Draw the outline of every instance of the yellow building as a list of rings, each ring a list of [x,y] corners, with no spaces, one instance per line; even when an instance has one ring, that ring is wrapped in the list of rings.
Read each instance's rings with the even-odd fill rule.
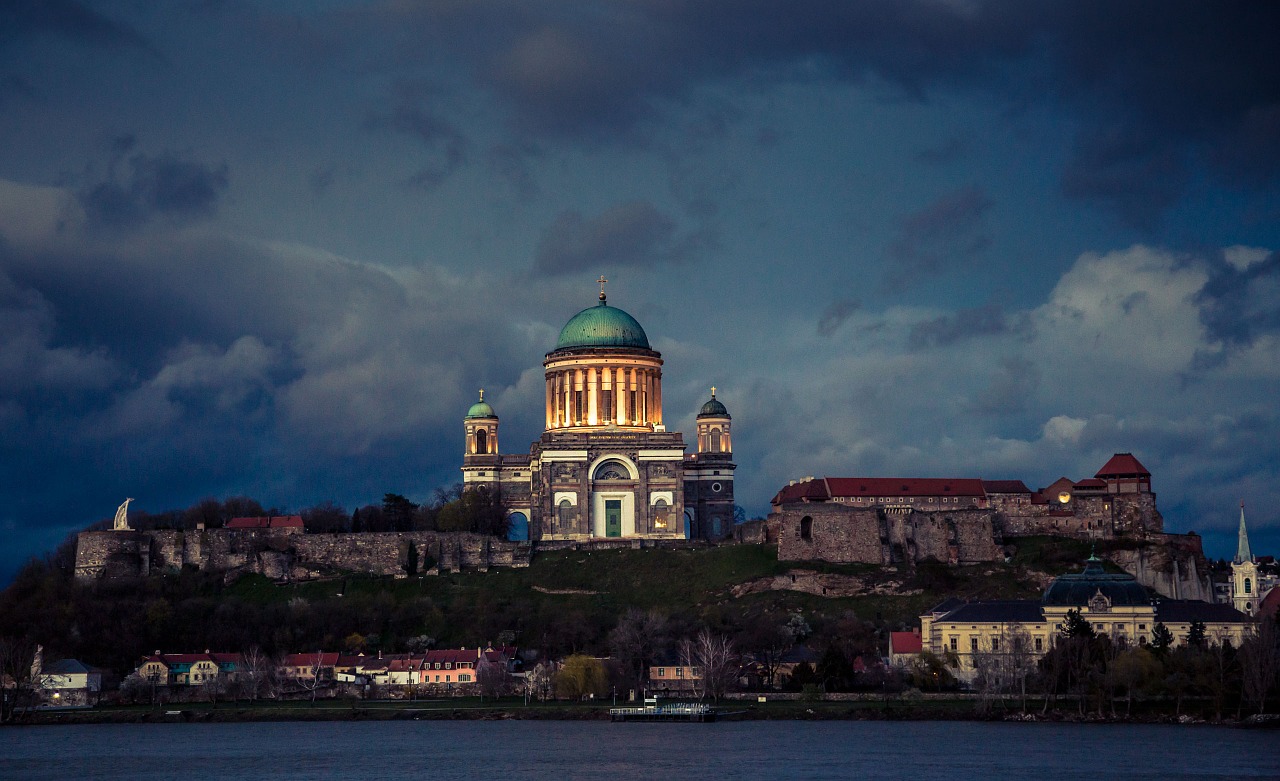
[[[1186,642],[1194,621],[1204,623],[1208,640],[1213,643],[1228,641],[1238,647],[1254,630],[1251,618],[1231,606],[1191,600],[1170,600],[1152,596],[1132,575],[1107,573],[1098,558],[1090,557],[1082,571],[1057,577],[1046,590],[1041,600],[993,600],[969,602],[949,599],[921,616],[922,650],[953,657],[957,663],[957,678],[970,681],[976,674],[975,659],[989,655],[1021,658],[1029,663],[1049,652],[1069,612],[1076,609],[1097,633],[1125,643],[1143,645],[1150,643],[1156,623],[1162,623],[1172,633],[1175,645]]]

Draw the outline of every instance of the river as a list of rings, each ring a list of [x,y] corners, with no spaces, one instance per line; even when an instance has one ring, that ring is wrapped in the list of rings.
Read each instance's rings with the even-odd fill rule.
[[[1052,781],[1056,779],[1280,779],[1280,745],[1275,732],[1202,726],[1031,724],[947,722],[746,722],[707,724],[629,724],[529,721],[478,722],[394,721],[56,726],[0,728],[0,779],[101,781],[250,779],[268,781],[341,779],[518,781],[528,779],[636,781],[653,779],[685,781],[863,779]]]

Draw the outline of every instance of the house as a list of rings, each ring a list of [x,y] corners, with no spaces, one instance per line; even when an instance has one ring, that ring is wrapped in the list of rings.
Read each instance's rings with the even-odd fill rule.
[[[890,632],[888,662],[891,667],[898,668],[907,666],[917,659],[923,650],[922,639],[919,628],[909,632]]]
[[[698,667],[674,663],[649,666],[649,691],[654,692],[689,692],[695,690],[698,686],[702,676]]]
[[[103,671],[74,659],[64,659],[42,667],[36,678],[36,684],[46,703],[57,706],[90,705],[94,702],[103,685]]]
[[[142,679],[158,685],[203,685],[237,675],[243,668],[243,661],[240,654],[206,652],[197,654],[162,654],[158,651],[144,659],[135,672]]]
[[[338,653],[313,652],[307,653],[286,655],[281,661],[280,670],[283,677],[292,680],[309,682],[318,678],[323,681],[334,679],[334,669],[339,657]]]

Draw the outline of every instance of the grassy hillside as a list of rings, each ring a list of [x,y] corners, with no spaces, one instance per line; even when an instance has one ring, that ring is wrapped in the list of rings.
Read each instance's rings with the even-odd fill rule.
[[[136,581],[79,585],[51,565],[33,562],[0,597],[0,634],[31,634],[55,656],[67,655],[123,670],[130,669],[138,656],[152,651],[241,650],[257,644],[272,653],[360,645],[367,651],[401,651],[429,638],[437,646],[475,646],[511,633],[519,644],[555,655],[572,651],[608,653],[608,633],[628,609],[657,610],[668,616],[673,635],[705,626],[739,637],[763,622],[778,622],[799,611],[819,638],[832,639],[856,632],[867,644],[885,631],[909,627],[924,609],[950,596],[977,598],[1027,598],[1039,595],[1044,575],[1076,568],[1089,551],[1078,542],[1033,537],[1021,543],[1012,562],[950,568],[930,562],[909,570],[861,565],[779,562],[774,547],[736,546],[680,551],[652,549],[539,553],[530,568],[397,579],[351,575],[324,581],[278,585],[258,576],[245,576],[228,585],[217,575],[194,572]],[[734,598],[733,587],[761,579],[771,579],[798,570],[857,581],[863,588],[841,597],[771,589]]]

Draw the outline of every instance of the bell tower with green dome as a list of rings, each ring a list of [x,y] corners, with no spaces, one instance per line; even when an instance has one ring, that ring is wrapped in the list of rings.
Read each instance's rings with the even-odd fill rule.
[[[651,539],[720,538],[731,534],[733,519],[732,470],[728,412],[714,397],[702,410],[710,413],[706,447],[688,455],[682,434],[665,429],[662,400],[663,361],[641,324],[625,310],[609,305],[601,276],[598,303],[578,312],[566,322],[543,362],[545,386],[544,430],[527,455],[499,455],[497,448],[497,416],[482,397],[467,413],[464,485],[497,488],[515,516],[526,518],[529,540],[546,544],[612,539]],[[690,490],[699,498],[692,504],[685,499]]]
[[[713,540],[722,539],[732,534],[735,510],[733,474],[736,467],[732,460],[731,417],[725,405],[716,398],[716,388],[712,386],[710,399],[703,404],[696,418],[697,436],[697,452],[687,457],[685,470],[686,502],[691,511],[691,536]]]

